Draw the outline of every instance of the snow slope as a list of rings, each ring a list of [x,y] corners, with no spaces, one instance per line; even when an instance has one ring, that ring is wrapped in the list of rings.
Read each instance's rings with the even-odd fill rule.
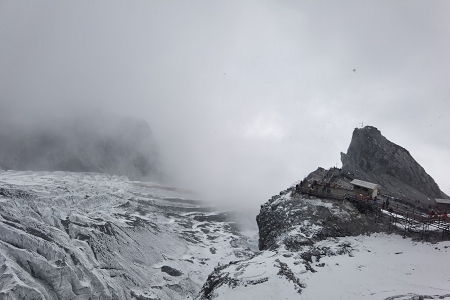
[[[304,299],[324,299],[332,293],[338,297],[334,299],[387,299],[394,297],[398,299],[409,299],[411,294],[420,295],[438,295],[450,299],[450,265],[448,261],[450,254],[450,241],[435,244],[415,242],[408,238],[404,239],[399,235],[376,234],[371,236],[364,236],[344,238],[346,242],[350,243],[354,249],[351,256],[347,255],[336,257],[326,257],[320,262],[326,265],[316,273],[310,274],[306,280],[308,287],[304,292]],[[327,282],[329,289],[323,289],[323,282]],[[324,244],[331,242],[325,241]]]
[[[341,216],[331,221],[338,234],[342,232],[339,226],[345,226],[345,220],[354,223],[356,218],[348,218],[354,214],[354,209],[345,203],[320,199],[303,199],[288,193],[273,197],[260,210],[265,211],[264,215],[259,214],[260,223],[266,222],[275,230],[274,224],[282,225],[273,238],[277,244],[271,243],[270,249],[262,251],[252,258],[219,267],[211,274],[198,297],[200,299],[234,300],[239,299],[303,299],[307,300],[354,299],[450,299],[450,241],[445,241],[434,244],[418,242],[400,236],[396,234],[376,233],[351,236],[323,237],[324,230],[330,215]],[[322,219],[317,218],[316,208],[321,208]],[[297,241],[297,247],[292,247],[292,241]],[[302,211],[307,212],[303,217]],[[273,218],[278,218],[278,223]]]
[[[0,171],[0,299],[189,299],[196,295],[207,276],[219,262],[225,263],[229,261],[252,256],[254,241],[239,234],[235,224],[228,221],[227,213],[219,213],[196,199],[194,194],[151,183],[133,182],[123,177],[92,173]]]
[[[247,299],[354,299],[420,299],[413,296],[423,295],[430,297],[427,299],[450,299],[450,266],[448,262],[450,255],[450,241],[434,244],[413,242],[409,239],[404,239],[397,235],[375,234],[370,236],[363,236],[328,239],[316,244],[316,247],[332,249],[328,253],[319,259],[313,256],[310,268],[305,265],[300,253],[293,253],[287,250],[271,251],[264,251],[257,256],[244,262],[230,265],[221,270],[221,274],[227,274],[236,284],[224,284],[217,288],[212,299],[224,300]],[[341,252],[338,245],[346,245],[347,251]],[[282,272],[283,267],[287,271]]]

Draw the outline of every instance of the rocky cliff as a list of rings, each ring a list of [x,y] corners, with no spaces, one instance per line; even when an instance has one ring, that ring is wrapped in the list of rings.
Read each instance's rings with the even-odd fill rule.
[[[284,247],[289,250],[297,250],[305,246],[314,244],[314,242],[331,237],[339,237],[355,235],[384,230],[383,224],[375,224],[374,219],[362,214],[347,201],[320,200],[316,199],[312,200],[304,198],[297,194],[292,194],[288,189],[279,195],[273,197],[262,206],[260,212],[256,218],[259,230],[259,250],[272,250],[280,247]],[[298,234],[291,234],[294,230]]]
[[[355,128],[350,145],[346,154],[341,153],[342,168],[343,174],[358,179],[379,184],[382,186],[382,193],[386,193],[404,199],[419,200],[426,204],[429,198],[447,198],[430,175],[428,175],[424,169],[410,154],[407,150],[391,142],[385,138],[377,128],[371,126],[367,126],[363,128]]]

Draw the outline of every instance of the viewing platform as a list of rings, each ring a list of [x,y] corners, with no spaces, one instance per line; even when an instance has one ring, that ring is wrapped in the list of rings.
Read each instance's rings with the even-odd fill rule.
[[[376,203],[372,200],[360,199],[359,194],[350,189],[337,186],[333,186],[327,187],[323,184],[314,184],[314,187],[308,187],[309,183],[304,183],[303,186],[297,185],[297,187],[292,188],[292,192],[319,198],[336,200],[349,201],[362,213],[367,214],[371,214],[375,217],[375,221],[388,218],[389,224],[403,230],[405,237],[407,232],[411,232],[420,233],[423,240],[428,232],[442,232],[442,239],[446,236],[450,236],[450,222],[449,218],[444,219],[443,215],[436,215],[431,217],[413,208],[409,208],[395,201],[391,201],[388,207],[383,207],[383,200],[379,199]]]

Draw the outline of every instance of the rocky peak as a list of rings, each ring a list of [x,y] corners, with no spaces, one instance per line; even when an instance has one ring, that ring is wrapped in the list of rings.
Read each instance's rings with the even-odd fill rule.
[[[384,188],[383,191],[396,196],[420,200],[424,201],[430,198],[446,198],[447,196],[441,191],[436,183],[431,176],[427,174],[423,167],[413,158],[407,150],[391,142],[385,138],[377,128],[371,126],[367,126],[363,128],[355,128],[347,154],[341,153],[341,158],[344,174],[349,175],[355,178],[380,184]]]

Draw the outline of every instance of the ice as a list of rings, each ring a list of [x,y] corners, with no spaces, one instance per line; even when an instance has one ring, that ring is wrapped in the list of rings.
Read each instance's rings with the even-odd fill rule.
[[[0,294],[8,298],[29,299],[134,299],[138,296],[162,299],[184,299],[195,296],[210,273],[219,262],[224,263],[252,255],[249,245],[255,241],[229,229],[230,222],[196,221],[195,217],[204,214],[199,211],[212,209],[196,198],[195,194],[154,183],[132,182],[124,177],[95,173],[1,171],[0,176],[0,187],[4,189],[0,197],[0,259],[3,263],[0,275]],[[160,270],[164,266],[179,270],[182,276],[173,276]],[[217,250],[214,255],[210,250],[213,246]]]

